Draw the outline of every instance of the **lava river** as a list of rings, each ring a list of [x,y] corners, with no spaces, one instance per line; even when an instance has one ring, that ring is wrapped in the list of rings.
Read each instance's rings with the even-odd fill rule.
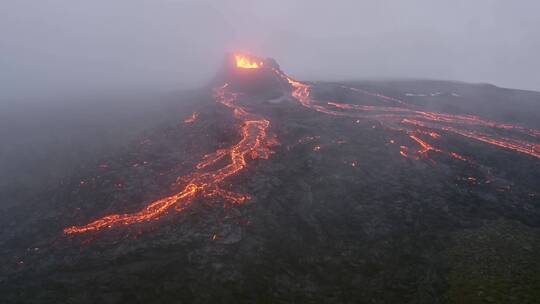
[[[418,149],[412,149],[405,145],[400,146],[400,154],[405,157],[417,160],[428,157],[429,152],[444,153],[458,160],[467,161],[468,159],[455,152],[442,150],[427,141],[436,141],[445,133],[451,133],[498,147],[540,158],[540,131],[507,124],[500,124],[471,115],[456,115],[443,113],[423,111],[410,104],[398,99],[359,89],[342,86],[342,89],[350,90],[356,93],[376,98],[386,104],[382,106],[362,105],[336,102],[332,101],[324,103],[315,101],[311,96],[311,85],[296,81],[281,72],[280,77],[289,82],[293,89],[292,96],[302,105],[313,110],[330,115],[373,120],[380,122],[385,129],[407,135],[412,143],[416,145]]]
[[[187,180],[183,189],[179,192],[152,202],[143,209],[134,213],[112,214],[96,220],[85,225],[65,228],[63,233],[74,234],[96,231],[117,226],[135,224],[157,219],[173,208],[177,211],[181,211],[192,204],[195,198],[199,197],[210,198],[220,197],[233,204],[240,204],[250,199],[248,195],[231,192],[223,189],[221,183],[227,178],[235,175],[247,167],[248,163],[247,159],[267,159],[271,153],[270,146],[276,143],[275,138],[268,135],[267,130],[270,124],[268,120],[260,118],[249,112],[243,107],[237,104],[238,94],[228,90],[228,84],[214,89],[213,94],[217,102],[231,109],[236,119],[240,120],[240,128],[241,140],[228,149],[221,149],[212,154],[207,155],[196,165],[197,171],[189,176],[181,177],[177,180]],[[225,157],[230,159],[225,165],[209,171],[204,170],[212,167]]]

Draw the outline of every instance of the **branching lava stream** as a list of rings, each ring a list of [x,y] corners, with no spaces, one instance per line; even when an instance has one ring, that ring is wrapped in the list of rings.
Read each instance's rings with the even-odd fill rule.
[[[188,180],[183,190],[170,196],[154,201],[140,211],[133,213],[115,214],[109,215],[82,226],[73,226],[64,229],[64,233],[69,234],[83,233],[123,225],[135,224],[157,219],[173,207],[179,212],[191,205],[197,196],[210,198],[215,197],[220,197],[234,204],[240,204],[249,199],[249,195],[230,192],[221,188],[221,182],[225,179],[234,175],[246,168],[248,158],[257,159],[267,159],[271,153],[269,147],[276,143],[274,138],[268,136],[267,132],[270,122],[265,119],[258,118],[236,103],[238,95],[227,90],[227,84],[214,90],[214,96],[217,102],[233,110],[234,115],[241,123],[240,131],[241,137],[239,142],[227,149],[221,149],[212,154],[206,156],[195,166],[199,170],[210,167],[226,156],[230,158],[229,163],[217,169],[206,172],[197,172],[191,176],[184,177],[184,180]]]
[[[456,115],[423,111],[401,100],[355,88],[341,87],[344,89],[348,89],[357,93],[381,99],[384,103],[395,103],[391,106],[383,106],[363,105],[339,103],[331,101],[325,104],[316,102],[311,96],[311,86],[293,79],[282,73],[280,77],[286,79],[293,88],[292,96],[302,105],[313,110],[330,115],[369,119],[380,122],[387,129],[407,134],[412,143],[418,144],[419,148],[415,153],[410,153],[410,149],[404,145],[400,147],[400,154],[405,157],[415,159],[427,157],[429,152],[445,153],[458,160],[466,161],[468,159],[455,152],[446,152],[433,146],[421,137],[427,137],[437,140],[440,136],[439,132],[451,133],[503,148],[540,158],[540,144],[537,143],[540,138],[540,131],[486,120],[472,115]],[[511,138],[499,135],[500,131],[511,132],[516,135]]]

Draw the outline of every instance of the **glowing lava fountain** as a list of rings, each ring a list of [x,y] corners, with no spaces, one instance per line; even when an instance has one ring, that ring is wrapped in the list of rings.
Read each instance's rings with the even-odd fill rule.
[[[139,212],[109,215],[82,226],[74,226],[63,229],[65,234],[74,234],[100,230],[106,228],[110,228],[121,225],[128,225],[157,219],[174,207],[177,211],[181,211],[190,206],[196,197],[214,198],[218,196],[233,204],[240,204],[245,202],[249,199],[249,195],[236,193],[225,190],[221,187],[222,181],[229,177],[236,175],[248,166],[248,158],[255,159],[266,159],[271,155],[270,147],[277,143],[274,137],[268,136],[267,132],[270,122],[250,113],[243,107],[236,103],[238,94],[227,91],[228,84],[213,90],[217,102],[231,109],[236,117],[241,123],[240,131],[241,137],[240,141],[228,149],[221,149],[212,154],[206,156],[195,166],[199,171],[215,164],[220,160],[226,157],[230,158],[230,162],[217,169],[205,172],[197,172],[189,176],[177,180],[188,180],[182,191],[167,197],[154,201]]]
[[[242,55],[235,55],[235,60],[236,66],[237,68],[248,69],[257,69],[262,67],[264,63],[260,61],[255,60],[248,56]]]

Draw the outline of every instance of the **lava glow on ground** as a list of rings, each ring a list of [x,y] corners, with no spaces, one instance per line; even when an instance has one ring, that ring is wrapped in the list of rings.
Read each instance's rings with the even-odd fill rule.
[[[351,118],[358,122],[362,119],[378,122],[380,126],[392,134],[400,135],[389,141],[399,147],[399,154],[407,159],[420,160],[430,159],[433,154],[444,155],[452,159],[474,163],[474,159],[460,155],[455,151],[446,151],[436,146],[436,142],[443,139],[449,134],[525,154],[540,159],[540,131],[507,124],[501,124],[470,115],[457,115],[424,111],[399,99],[355,88],[340,87],[344,90],[349,90],[360,96],[375,97],[382,105],[365,105],[328,101],[324,102],[316,100],[311,96],[312,85],[294,80],[276,68],[270,68],[280,80],[289,85],[292,91],[284,91],[284,94],[290,95],[304,107],[325,114],[340,117]],[[241,136],[240,140],[229,148],[221,149],[207,155],[196,165],[192,174],[178,178],[178,186],[183,190],[172,195],[152,202],[138,212],[108,215],[82,226],[74,226],[63,229],[66,234],[75,234],[101,230],[102,229],[145,222],[158,219],[172,209],[183,211],[192,204],[197,197],[212,201],[217,198],[232,204],[241,204],[250,199],[248,195],[231,192],[223,188],[223,181],[245,169],[249,164],[249,159],[267,159],[271,153],[270,147],[277,143],[276,138],[268,134],[270,121],[261,117],[238,103],[239,93],[234,91],[226,84],[213,89],[213,95],[217,103],[227,107],[239,122],[238,132]],[[248,69],[263,68],[263,62],[244,55],[235,55],[236,67]],[[191,124],[197,120],[199,114],[195,113],[184,121]]]

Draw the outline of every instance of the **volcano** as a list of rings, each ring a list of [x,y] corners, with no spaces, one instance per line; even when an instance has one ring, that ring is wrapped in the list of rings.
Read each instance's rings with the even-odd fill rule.
[[[76,174],[71,180],[40,196],[32,210],[10,214],[0,241],[3,260],[0,290],[5,303],[103,302],[108,303],[292,303],[456,303],[494,301],[532,303],[540,290],[540,155],[540,93],[503,89],[488,85],[435,81],[304,82],[287,75],[275,60],[241,53],[229,54],[211,84],[192,94],[189,102],[177,103],[178,121],[148,132],[122,152]]]

